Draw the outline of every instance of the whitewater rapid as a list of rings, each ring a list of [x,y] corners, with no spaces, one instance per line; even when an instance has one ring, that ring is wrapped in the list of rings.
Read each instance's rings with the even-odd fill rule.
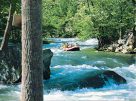
[[[49,91],[48,92],[44,90],[44,101],[97,101],[95,100],[100,101],[136,101],[136,96],[135,98],[136,92],[136,65],[134,64],[133,64],[128,67],[121,67],[123,68],[118,67],[111,70],[118,72],[116,73],[118,73],[126,79],[127,79],[127,84],[118,85],[112,84],[112,81],[110,86],[105,86],[102,88],[97,89],[89,88],[77,89],[73,91],[62,91],[55,89],[53,89]],[[0,91],[3,89],[4,90],[2,91],[7,94],[1,94],[2,92],[0,92],[0,96],[0,101],[19,101],[20,91],[20,89],[21,85],[13,86],[4,85],[0,85]],[[63,71],[58,74],[57,74],[53,76],[59,76],[64,74],[67,70],[72,69],[73,67],[77,70],[72,71],[72,70],[68,72],[81,71],[85,70],[86,71],[90,69],[98,69],[100,68],[85,65],[79,66],[74,66],[66,65],[62,68],[66,68],[66,71],[64,71]],[[61,66],[56,66],[54,67],[51,68],[61,68],[63,67]],[[2,96],[3,97],[9,98],[5,100],[1,100]],[[4,91],[5,89],[5,92]]]
[[[48,95],[45,90],[45,94],[44,97],[46,100],[44,101],[53,101],[51,100],[58,101],[91,101],[97,100],[100,101],[106,100],[107,101],[132,101],[130,100],[136,101],[136,96],[135,98],[136,92],[136,65],[134,64],[133,64],[128,67],[119,67],[112,69],[109,68],[109,70],[112,70],[116,72],[122,76],[127,80],[127,84],[118,85],[114,84],[113,85],[111,81],[111,85],[105,86],[102,88],[97,89],[89,88],[77,89],[73,91],[65,91],[55,90],[51,90],[49,94]],[[86,70],[84,71],[91,69],[98,69],[100,68],[85,65],[79,66],[72,66],[67,65],[63,66],[56,66],[53,68],[66,68],[66,70],[66,71],[64,71],[60,73],[63,74],[63,72],[65,73],[67,71],[67,69],[71,70],[71,71],[68,72],[72,72],[72,70],[70,69],[75,68],[76,68],[76,71],[81,71]],[[56,74],[59,75],[61,75],[60,74]]]
[[[136,101],[136,96],[135,98],[136,92],[136,58],[132,59],[134,61],[130,61],[131,57],[132,56],[126,56],[120,57],[120,55],[114,56],[114,54],[108,54],[104,53],[94,52],[94,54],[89,54],[85,52],[82,53],[78,52],[65,52],[60,48],[64,41],[65,42],[69,42],[73,43],[77,42],[81,46],[81,50],[92,47],[97,46],[98,42],[96,39],[91,39],[84,42],[80,41],[77,39],[61,39],[57,38],[59,39],[50,39],[55,41],[55,43],[52,43],[48,45],[44,45],[43,48],[49,48],[52,50],[54,54],[51,65],[51,76],[50,80],[54,81],[57,85],[57,82],[64,79],[64,81],[67,80],[72,80],[72,78],[77,76],[80,77],[80,74],[85,73],[89,71],[99,70],[101,69],[114,71],[123,77],[127,80],[127,84],[116,85],[113,81],[110,81],[110,84],[108,84],[103,87],[98,89],[90,88],[83,88],[81,89],[77,88],[74,90],[66,90],[62,91],[56,88],[56,89],[44,90],[44,101]],[[0,85],[0,101],[19,101],[20,95],[20,90],[21,86],[20,84],[18,85]],[[71,58],[71,56],[75,56],[75,58]],[[61,78],[61,77],[65,77],[66,78]]]

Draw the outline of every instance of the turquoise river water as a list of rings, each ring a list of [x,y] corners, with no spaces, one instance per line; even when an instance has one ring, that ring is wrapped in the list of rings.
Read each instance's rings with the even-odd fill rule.
[[[44,81],[44,101],[136,101],[136,55],[124,54],[115,53],[107,52],[99,52],[91,48],[98,46],[97,45],[97,40],[95,39],[91,39],[84,42],[78,41],[78,39],[71,39],[73,38],[67,39],[60,38],[56,38],[54,39],[49,39],[54,41],[54,43],[43,45],[43,48],[50,48],[54,54],[54,55],[51,62],[51,78],[48,80]],[[127,84],[115,85],[112,81],[104,86],[104,87],[98,89],[88,88],[78,88],[78,87],[73,90],[63,90],[63,91],[57,88],[58,86],[62,87],[64,83],[65,85],[69,83],[70,82],[75,82],[77,81],[73,81],[77,78],[81,78],[88,72],[93,71],[96,70],[112,70],[114,71],[123,77],[127,80]],[[0,101],[19,101],[21,84],[17,85],[0,85]],[[64,51],[60,48],[63,43],[65,43],[66,42],[73,43],[77,43],[81,46],[81,51],[72,52],[68,52]]]

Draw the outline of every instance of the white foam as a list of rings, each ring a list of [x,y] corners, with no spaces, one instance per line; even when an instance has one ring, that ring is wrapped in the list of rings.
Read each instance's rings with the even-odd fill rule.
[[[95,100],[99,101],[103,100],[108,101],[128,101],[132,99],[132,101],[136,101],[136,96],[135,98],[136,92],[136,64],[131,64],[133,65],[122,67],[117,67],[112,69],[108,68],[110,70],[112,70],[116,72],[120,75],[124,77],[127,81],[128,82],[127,84],[123,84],[118,86],[118,85],[111,84],[110,86],[106,86],[102,88],[98,89],[87,88],[79,89],[77,88],[76,90],[72,91],[61,91],[56,89],[54,90],[50,90],[50,91],[48,94],[47,91],[44,91],[44,101],[91,101],[89,100],[94,101]],[[94,67],[90,65],[85,65],[85,64],[83,65],[79,65],[75,66],[71,65],[60,65],[52,67],[57,69],[61,68],[64,70],[63,73],[67,73],[68,71],[75,72],[76,70],[83,71],[92,69],[92,70],[96,69],[100,69],[98,67]],[[0,96],[5,96],[4,100],[1,101],[17,101],[18,101],[20,95],[20,91],[13,90],[6,93],[0,93]],[[0,86],[0,90],[1,90],[5,88],[10,88],[9,86],[1,85]],[[7,99],[6,96],[11,97],[11,100],[6,100]],[[18,87],[18,89],[20,89],[20,85],[16,87]],[[2,100],[1,99],[0,97],[0,101]],[[61,71],[60,73],[62,73]],[[58,73],[57,75],[59,75]],[[17,100],[15,100],[16,98]],[[1,95],[2,94],[4,95]]]
[[[0,85],[0,89],[4,89],[9,87],[5,85]]]
[[[77,69],[82,69],[80,70],[87,69],[100,69],[98,67],[84,64],[82,65],[75,65],[77,66],[71,65],[58,65],[51,68],[59,68],[72,69],[74,71]]]
[[[53,55],[62,55],[58,53],[64,52],[63,51],[63,50],[56,48],[51,48],[51,51],[56,54]]]
[[[94,63],[102,64],[106,64],[105,61],[97,61]]]
[[[68,101],[82,101],[80,100],[89,101],[90,99],[93,100],[102,100],[111,101],[112,98],[112,101],[129,101],[131,98],[134,101],[136,100],[136,96],[135,98],[136,92],[136,65],[134,64],[132,64],[132,65],[124,67],[119,67],[112,69],[109,68],[109,69],[114,71],[121,75],[122,76],[126,79],[128,83],[126,84],[118,85],[112,84],[112,80],[110,83],[111,83],[109,87],[109,85],[99,89],[95,89],[89,88],[78,89],[74,91],[61,91],[57,90],[55,93],[54,91],[46,95],[44,95],[45,99],[47,98],[48,101],[51,100],[59,101],[57,100],[63,101],[61,100]],[[66,68],[70,70],[70,68],[80,68],[81,71],[83,69],[81,68],[87,69],[91,68],[89,69],[95,68],[96,70],[96,67],[94,67],[87,65],[74,66],[70,65],[67,65],[63,66],[56,66],[53,68]],[[58,96],[60,97],[57,97]]]
[[[80,39],[76,38],[49,38],[49,40],[51,40],[57,43],[70,42],[74,42]]]
[[[78,41],[78,44],[81,45],[98,45],[98,40],[96,38],[92,38],[90,39],[89,39],[85,41]]]
[[[136,79],[136,64],[132,64],[132,65],[124,67],[117,67],[110,70],[113,70],[122,76],[126,79],[127,79],[127,81],[133,82],[131,81]]]
[[[80,58],[85,59],[87,58],[87,56],[83,56]]]
[[[81,100],[85,101],[102,100],[111,101],[112,98],[112,101],[116,100],[117,101],[125,101],[125,99],[130,99],[131,96],[131,99],[135,99],[135,97],[130,95],[129,96],[130,92],[132,94],[131,92],[123,89],[117,89],[113,90],[109,89],[93,89],[89,88],[91,89],[83,88],[85,89],[80,89],[80,90],[78,89],[74,91],[60,91],[58,90],[54,92],[55,91],[52,91],[48,94],[44,94],[44,97],[45,101],[53,101],[51,100],[56,101],[81,101]]]

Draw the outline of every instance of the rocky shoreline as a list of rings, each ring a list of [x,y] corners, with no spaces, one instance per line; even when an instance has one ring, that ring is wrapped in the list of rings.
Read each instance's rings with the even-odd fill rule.
[[[112,44],[111,45],[107,45],[97,50],[99,50],[111,52],[121,53],[128,54],[136,54],[136,38],[132,32],[128,32],[130,33],[126,35],[121,39],[121,38]]]

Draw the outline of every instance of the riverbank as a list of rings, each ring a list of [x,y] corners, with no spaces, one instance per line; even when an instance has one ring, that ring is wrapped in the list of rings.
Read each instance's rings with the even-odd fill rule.
[[[115,42],[111,43],[113,44],[107,45],[105,44],[104,46],[99,48],[98,50],[105,51],[109,52],[110,51],[117,53],[132,54],[136,54],[136,35],[135,37],[134,33],[130,32],[128,34],[124,35],[122,39],[121,38]]]

